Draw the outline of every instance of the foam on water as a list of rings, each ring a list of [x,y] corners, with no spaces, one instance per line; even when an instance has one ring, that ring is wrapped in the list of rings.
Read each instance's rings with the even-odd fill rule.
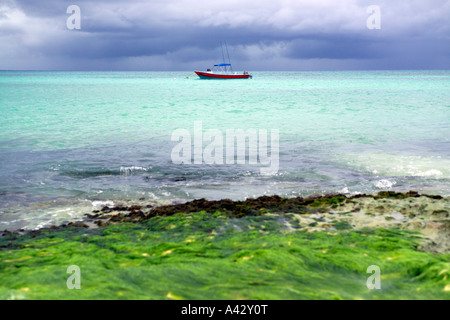
[[[378,181],[375,184],[376,187],[382,189],[388,189],[392,188],[392,186],[396,184],[396,181],[390,181],[387,179],[382,179]]]
[[[427,156],[409,155],[398,153],[397,154],[385,152],[361,152],[363,153],[352,154],[348,154],[343,157],[349,165],[361,170],[381,176],[397,176],[428,177],[446,179],[450,179],[450,159],[439,156]]]

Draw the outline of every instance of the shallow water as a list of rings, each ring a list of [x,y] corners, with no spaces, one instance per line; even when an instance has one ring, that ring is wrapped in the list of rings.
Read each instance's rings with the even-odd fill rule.
[[[190,72],[13,72],[2,71],[0,75],[0,229],[35,228],[77,218],[104,203],[132,200],[158,203],[180,201],[203,197],[210,199],[230,198],[239,199],[267,194],[278,194],[284,196],[303,196],[336,192],[352,194],[377,192],[381,190],[407,191],[412,190],[450,196],[450,71],[308,72],[253,72],[253,80],[215,81],[199,80]],[[202,121],[203,131],[215,129],[225,134],[226,129],[279,129],[280,162],[277,174],[266,177],[260,174],[261,165],[211,165],[201,164],[181,165],[172,163],[171,151],[178,144],[170,138],[175,129],[182,128],[193,134],[195,121]]]

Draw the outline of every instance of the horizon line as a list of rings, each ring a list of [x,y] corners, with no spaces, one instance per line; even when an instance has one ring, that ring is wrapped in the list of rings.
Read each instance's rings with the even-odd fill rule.
[[[0,69],[0,72],[194,72],[194,70],[81,70],[59,69],[46,69],[48,70],[40,69]],[[251,72],[348,72],[361,71],[366,72],[373,71],[371,72],[380,71],[450,71],[450,69],[349,69],[335,70],[329,69],[331,70],[251,70]]]

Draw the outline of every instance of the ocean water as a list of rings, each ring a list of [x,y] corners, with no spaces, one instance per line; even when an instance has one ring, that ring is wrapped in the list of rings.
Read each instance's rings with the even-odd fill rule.
[[[130,201],[160,204],[184,201],[197,198],[218,199],[224,198],[241,199],[263,195],[305,196],[339,192],[350,195],[360,193],[375,193],[381,190],[412,191],[450,196],[450,71],[306,72],[253,72],[253,80],[199,80],[192,72],[37,72],[1,71],[0,76],[0,229],[36,228],[77,219],[103,205]],[[242,164],[174,164],[170,154],[178,142],[170,139],[175,130],[182,128],[194,134],[194,123],[201,121],[204,131],[215,130],[224,133],[229,129],[279,130],[279,170],[274,175],[260,175],[262,165]]]

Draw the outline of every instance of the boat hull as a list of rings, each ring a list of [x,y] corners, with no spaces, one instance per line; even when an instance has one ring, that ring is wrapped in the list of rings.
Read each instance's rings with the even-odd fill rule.
[[[208,72],[195,71],[196,74],[202,79],[247,79],[251,78],[251,75],[247,74],[216,74]]]

